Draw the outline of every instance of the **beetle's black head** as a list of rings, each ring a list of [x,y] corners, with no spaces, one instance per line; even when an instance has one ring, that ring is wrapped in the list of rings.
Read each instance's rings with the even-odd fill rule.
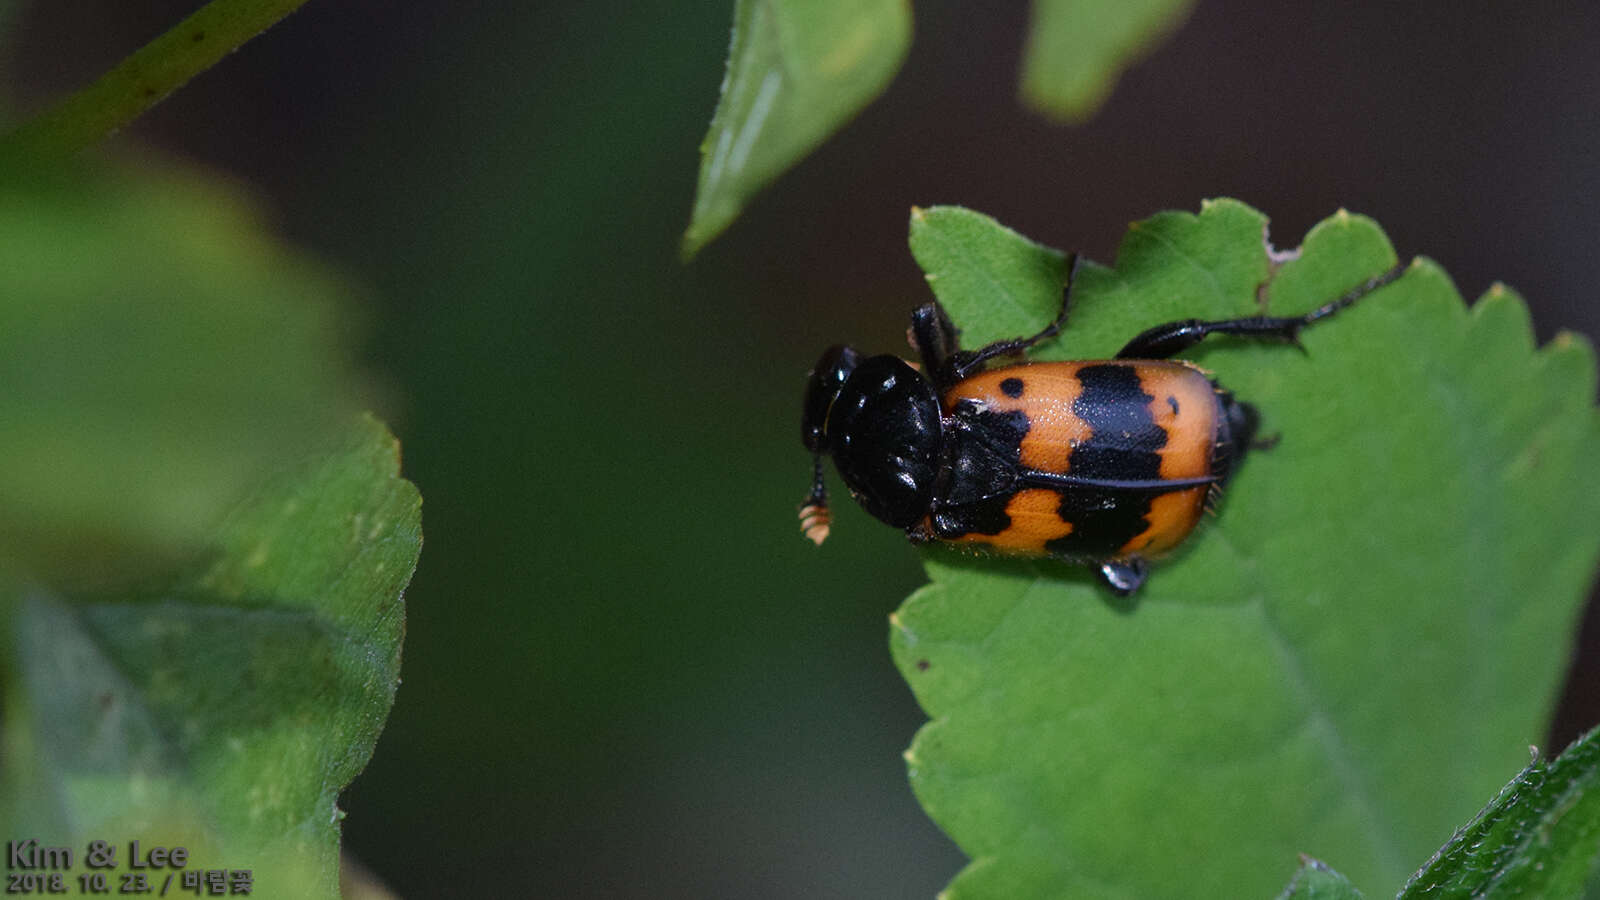
[[[1260,424],[1259,412],[1252,405],[1237,400],[1232,393],[1218,387],[1217,392],[1223,415],[1218,430],[1211,463],[1211,470],[1219,486],[1226,483],[1246,453],[1254,446],[1260,446],[1256,439]]]
[[[821,457],[830,454],[849,490],[870,514],[894,527],[907,528],[922,520],[931,503],[941,441],[940,406],[933,385],[905,361],[887,354],[864,359],[849,347],[833,347],[826,351],[811,374],[803,411],[802,437],[806,447],[816,455],[816,472],[812,496],[802,511],[803,523],[811,513],[808,536],[821,543],[814,529],[820,512],[822,537],[826,535],[826,499],[822,484]]]

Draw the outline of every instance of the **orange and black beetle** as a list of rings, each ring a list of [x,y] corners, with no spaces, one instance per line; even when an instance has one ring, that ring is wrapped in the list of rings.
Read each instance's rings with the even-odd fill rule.
[[[1032,337],[999,341],[976,350],[959,350],[957,330],[936,300],[915,309],[909,334],[922,362],[921,372],[892,354],[865,358],[847,345],[828,348],[810,375],[802,419],[803,443],[816,456],[813,489],[800,514],[805,534],[820,545],[830,526],[821,458],[830,454],[851,494],[874,516],[904,531],[913,542],[945,541],[1006,554],[1052,557],[1095,566],[1108,586],[1120,596],[1136,592],[1146,576],[1147,562],[1183,542],[1254,442],[1259,415],[1190,363],[1167,359],[1214,333],[1297,342],[1298,331],[1401,277],[1405,264],[1367,280],[1339,298],[1302,316],[1179,321],[1156,326],[1134,337],[1113,359],[986,367],[992,359],[1017,355],[1059,332],[1066,318],[1077,261],[1072,258],[1058,318]]]

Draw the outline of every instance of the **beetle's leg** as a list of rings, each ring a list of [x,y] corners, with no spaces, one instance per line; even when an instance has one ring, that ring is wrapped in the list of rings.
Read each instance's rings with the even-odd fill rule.
[[[913,312],[912,335],[922,355],[925,368],[940,393],[979,370],[990,360],[1002,356],[1020,354],[1040,341],[1056,336],[1066,322],[1079,259],[1078,254],[1072,254],[1068,262],[1068,272],[1059,312],[1055,319],[1039,332],[1031,336],[997,341],[975,350],[959,350],[956,338],[958,333],[936,301],[925,304]]]
[[[934,380],[941,391],[945,385],[938,383],[939,376],[959,349],[959,333],[938,300],[932,300],[914,309],[908,336],[912,345],[920,355],[924,373]]]
[[[1145,580],[1148,570],[1147,562],[1137,556],[1122,560],[1109,560],[1100,564],[1099,573],[1102,579],[1117,596],[1126,597],[1136,592]]]
[[[1186,320],[1158,325],[1139,334],[1117,353],[1118,359],[1166,359],[1192,346],[1211,334],[1228,334],[1258,338],[1278,339],[1298,345],[1298,334],[1302,329],[1351,305],[1366,295],[1400,278],[1409,267],[1409,263],[1402,263],[1384,273],[1370,278],[1338,298],[1302,316],[1288,317],[1249,317],[1218,321]]]
[[[976,350],[958,352],[952,360],[954,381],[958,381],[977,371],[990,360],[997,357],[1020,354],[1040,341],[1056,336],[1065,325],[1068,315],[1072,290],[1078,268],[1079,258],[1076,252],[1069,257],[1067,278],[1063,289],[1062,302],[1056,318],[1033,336],[996,341]]]

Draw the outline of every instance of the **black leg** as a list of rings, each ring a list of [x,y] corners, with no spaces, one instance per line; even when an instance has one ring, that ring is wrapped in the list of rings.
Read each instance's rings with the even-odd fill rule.
[[[913,310],[909,338],[914,348],[919,352],[924,372],[930,377],[941,391],[946,385],[939,383],[940,374],[959,351],[959,333],[938,301],[934,300],[921,305]]]
[[[1078,254],[1072,254],[1068,262],[1068,270],[1061,306],[1056,318],[1039,332],[1031,336],[997,341],[975,350],[959,350],[955,339],[956,331],[937,303],[926,304],[913,312],[912,332],[930,376],[941,393],[952,385],[981,370],[987,362],[997,357],[1021,354],[1040,341],[1056,336],[1065,324],[1079,261]]]
[[[1186,320],[1159,325],[1143,332],[1134,338],[1117,353],[1118,359],[1165,359],[1193,346],[1210,334],[1227,334],[1258,338],[1277,339],[1298,345],[1298,334],[1302,329],[1351,305],[1368,294],[1397,280],[1409,267],[1409,263],[1403,263],[1382,274],[1372,277],[1335,300],[1301,316],[1291,317],[1250,317],[1218,321]]]
[[[1145,580],[1148,570],[1147,563],[1142,559],[1134,557],[1124,560],[1110,560],[1100,564],[1099,573],[1102,579],[1118,597],[1126,597],[1136,592]]]

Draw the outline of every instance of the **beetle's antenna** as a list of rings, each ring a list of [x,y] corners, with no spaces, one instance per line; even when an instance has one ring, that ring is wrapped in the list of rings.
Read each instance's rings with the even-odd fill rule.
[[[814,458],[814,479],[811,492],[806,502],[799,510],[800,523],[804,536],[819,546],[825,541],[829,534],[831,518],[827,503],[827,494],[824,479],[822,453],[817,453]]]

